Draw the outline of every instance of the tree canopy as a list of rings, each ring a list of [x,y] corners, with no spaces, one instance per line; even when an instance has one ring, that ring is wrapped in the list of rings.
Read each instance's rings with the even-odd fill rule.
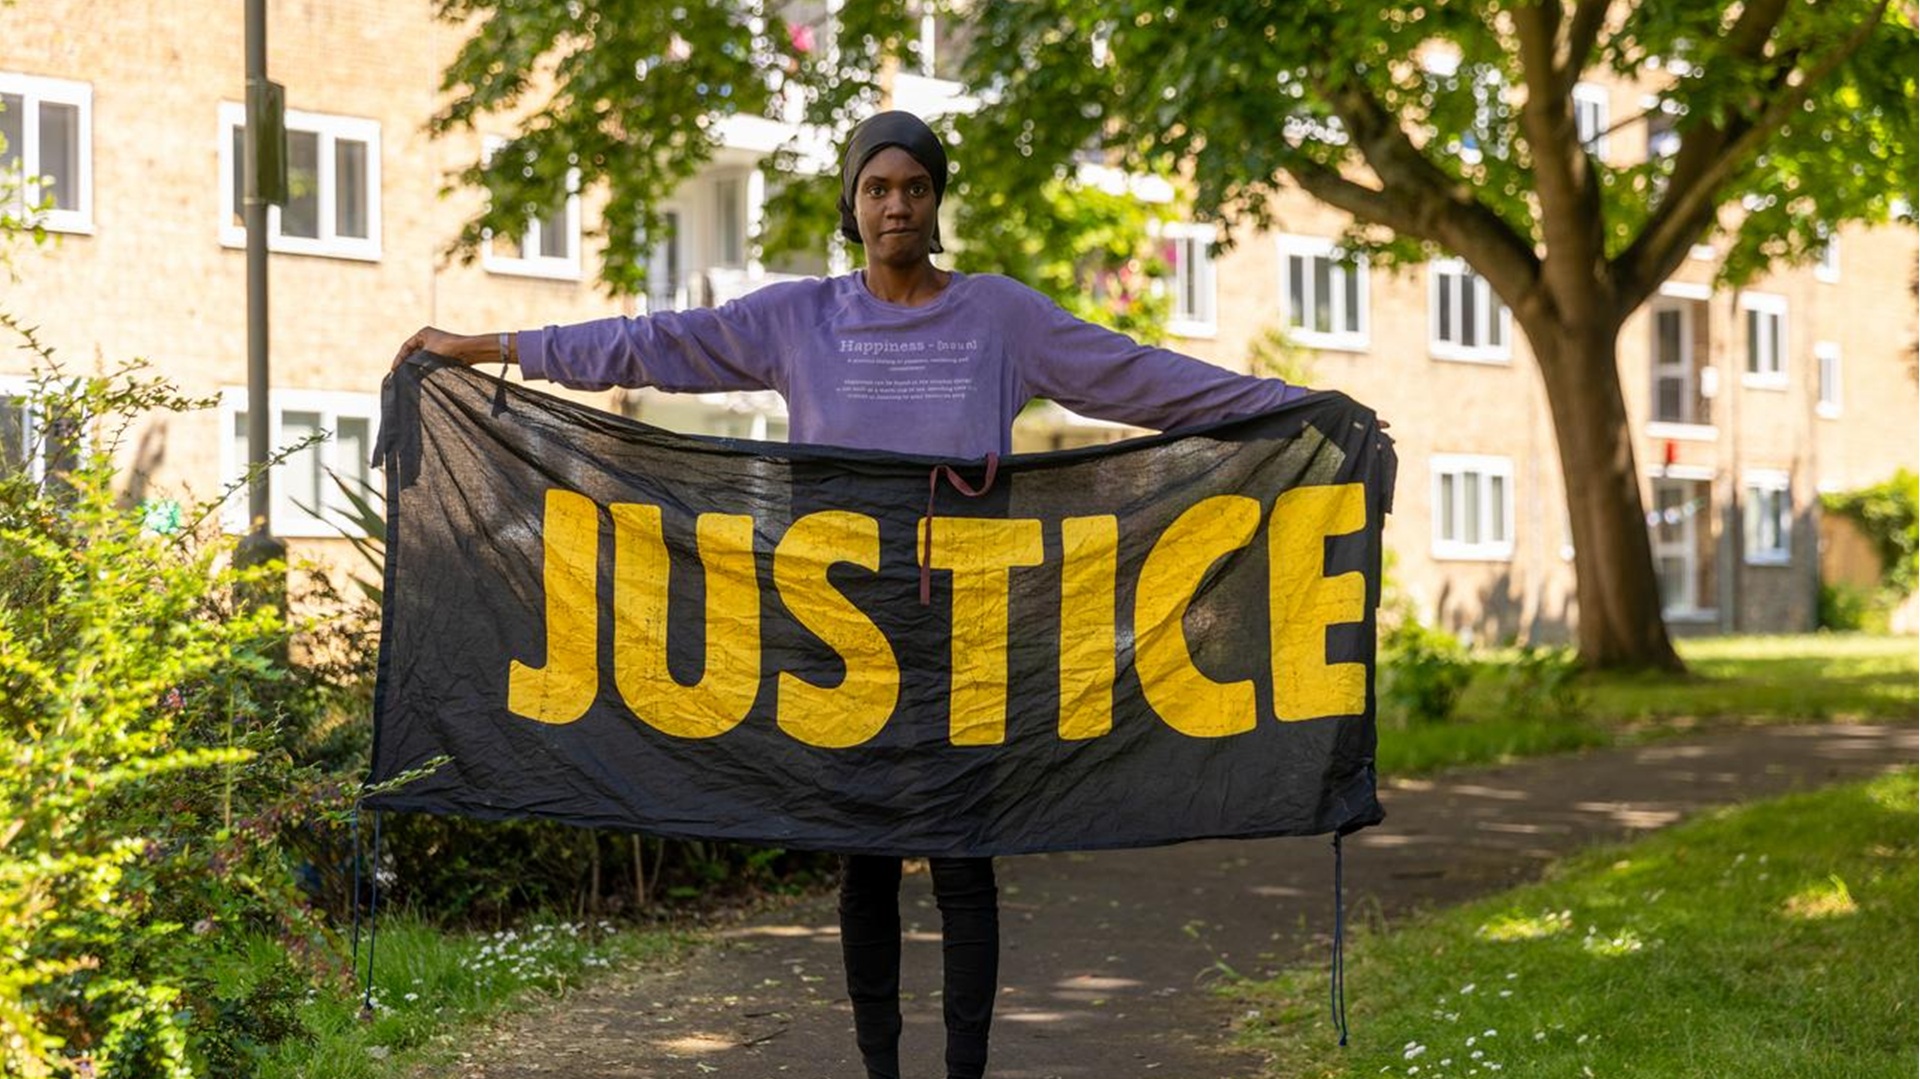
[[[1352,216],[1344,247],[1382,266],[1456,254],[1504,298],[1537,357],[1558,436],[1575,540],[1582,657],[1591,664],[1678,666],[1662,622],[1614,345],[1622,325],[1701,242],[1716,242],[1720,282],[1735,286],[1778,261],[1810,258],[1843,223],[1911,219],[1915,202],[1915,10],[1883,0],[1429,2],[1234,0],[847,0],[829,20],[825,0],[795,0],[777,9],[737,0],[580,0],[564,6],[442,0],[441,13],[476,29],[444,76],[449,102],[433,123],[444,132],[496,115],[518,117],[521,134],[495,154],[520,168],[472,166],[458,180],[487,188],[490,205],[460,238],[470,252],[489,229],[517,228],[563,190],[569,170],[604,190],[605,282],[619,292],[644,288],[646,240],[662,200],[713,156],[719,131],[734,118],[799,113],[828,138],[880,104],[889,75],[910,58],[926,4],[967,23],[973,40],[960,72],[981,108],[953,120],[955,195],[974,268],[999,269],[1068,297],[1127,268],[1154,273],[1151,256],[1114,208],[1078,203],[1077,164],[1094,156],[1132,172],[1181,176],[1199,209],[1228,223],[1269,224],[1276,194],[1295,188]],[[777,248],[824,241],[832,231],[831,189],[779,168],[768,239]],[[1639,111],[1609,118],[1605,135],[1635,149],[1601,155],[1579,129],[1576,100],[1583,82],[1617,80],[1642,91]],[[1131,315],[1144,331],[1154,312]]]

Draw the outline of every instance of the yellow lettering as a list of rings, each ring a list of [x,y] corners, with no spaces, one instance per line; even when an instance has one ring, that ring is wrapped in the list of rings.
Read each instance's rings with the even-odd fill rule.
[[[892,715],[899,697],[900,675],[896,654],[878,627],[827,580],[830,566],[845,561],[876,572],[879,565],[879,531],[877,521],[865,515],[844,511],[822,511],[797,519],[775,549],[773,577],[784,605],[802,625],[839,654],[845,664],[845,674],[837,686],[820,686],[785,670],[778,673],[777,724],[800,742],[824,748],[844,748],[861,744],[877,734]]]
[[[682,686],[670,673],[667,658],[669,558],[663,536],[661,507],[644,504],[610,505],[615,527],[614,605],[614,678],[624,702],[640,719],[664,733],[683,738],[704,738],[723,734],[743,720],[757,695],[760,678],[760,601],[752,546],[753,518],[743,515],[701,514],[696,523],[696,543],[705,576],[704,666],[698,683]]]
[[[1063,556],[1059,672],[1060,695],[1058,728],[1061,739],[1090,739],[1111,732],[1115,667],[1115,630],[1118,524],[1116,516],[1066,518],[1061,521]]]
[[[1010,572],[1013,567],[1039,565],[1043,558],[1041,526],[1037,519],[931,518],[932,568],[952,571],[950,730],[951,744],[969,746],[998,745],[1005,741]]]
[[[507,705],[509,712],[544,723],[563,724],[578,720],[592,704],[598,691],[597,601],[598,511],[591,499],[574,492],[550,488],[545,497],[543,532],[543,585],[545,594],[546,662],[542,668],[510,660]]]
[[[1220,558],[1249,544],[1260,522],[1260,502],[1237,494],[1205,498],[1181,514],[1156,541],[1142,567],[1135,603],[1135,663],[1147,702],[1170,727],[1194,737],[1218,737],[1252,730],[1257,720],[1253,681],[1216,682],[1194,666],[1183,626],[1184,616],[1207,570]]]
[[[1361,572],[1349,572],[1330,578],[1325,576],[1325,539],[1358,531],[1366,525],[1364,485],[1354,483],[1334,486],[1310,486],[1286,491],[1276,500],[1269,528],[1270,602],[1274,711],[1285,722],[1363,713],[1366,699],[1365,664],[1357,662],[1328,664],[1326,630],[1331,625],[1360,622],[1364,619],[1365,581]]]

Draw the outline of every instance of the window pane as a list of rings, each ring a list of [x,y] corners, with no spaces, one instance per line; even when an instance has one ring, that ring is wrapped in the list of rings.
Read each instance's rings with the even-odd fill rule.
[[[1313,326],[1316,331],[1329,332],[1333,329],[1332,320],[1332,268],[1331,261],[1324,257],[1315,257],[1313,261],[1314,283],[1314,319]]]
[[[1506,476],[1495,474],[1489,476],[1489,499],[1490,505],[1489,532],[1488,539],[1493,542],[1505,542],[1508,538],[1506,533],[1507,505]]]
[[[284,236],[319,239],[319,138],[318,133],[288,130],[287,134],[289,197],[280,214],[280,234]]]
[[[1198,319],[1200,315],[1200,248],[1191,236],[1182,236],[1181,241],[1181,300],[1178,307],[1187,319]]]
[[[234,458],[239,476],[243,476],[251,460],[249,437],[248,414],[243,410],[234,414],[231,436],[234,444]]]
[[[369,218],[368,145],[363,141],[336,139],[334,145],[335,236],[365,239],[369,237]]]
[[[50,179],[50,187],[42,187],[42,197],[50,197],[55,208],[63,210],[79,209],[80,151],[79,141],[80,111],[76,105],[44,102],[39,105],[39,140],[40,152],[38,170],[41,175]]]
[[[0,170],[9,171],[20,166],[24,154],[23,113],[23,97],[12,94],[0,94],[0,139],[4,139],[5,145],[0,151]]]
[[[1343,270],[1339,276],[1344,291],[1345,325],[1341,328],[1348,332],[1359,333],[1362,326],[1359,309],[1360,273],[1359,268],[1348,268]]]
[[[1655,420],[1666,422],[1685,422],[1684,409],[1684,397],[1685,383],[1683,379],[1672,376],[1661,376],[1656,382]]]
[[[30,435],[25,398],[0,395],[0,472],[10,473],[24,469],[28,462],[28,439]]]
[[[539,221],[537,252],[541,257],[555,259],[570,259],[571,241],[566,201],[564,197],[559,205]]]
[[[245,199],[244,183],[245,165],[245,130],[243,126],[236,125],[232,130],[232,143],[231,206],[232,214],[231,223],[237,227],[244,227]]]
[[[1750,309],[1747,313],[1747,330],[1748,346],[1747,371],[1751,373],[1761,372],[1760,312]]]
[[[0,209],[18,214],[24,207],[24,193],[18,186],[24,150],[23,119],[22,115],[23,99],[18,95],[0,94],[0,144],[0,181]]]
[[[1459,536],[1456,511],[1456,488],[1457,477],[1451,473],[1440,476],[1440,505],[1438,515],[1440,537],[1446,540],[1457,540]]]
[[[370,481],[371,465],[371,421],[363,417],[339,417],[336,422],[335,472],[355,494],[366,497],[372,494],[365,485]],[[330,480],[327,484],[329,501],[338,501],[334,484]]]
[[[1656,484],[1654,497],[1656,520],[1655,536],[1658,543],[1677,543],[1683,536],[1684,491],[1676,485]]]
[[[1657,559],[1658,590],[1664,609],[1691,608],[1687,585],[1687,562],[1683,556],[1663,556]]]
[[[1462,508],[1462,539],[1469,544],[1477,544],[1481,542],[1482,535],[1481,520],[1481,491],[1480,486],[1481,474],[1473,472],[1464,472],[1461,476],[1464,497]]]
[[[719,263],[726,266],[739,266],[745,263],[745,243],[741,186],[739,180],[724,180],[716,183],[716,192],[719,237]]]
[[[1289,255],[1287,272],[1289,292],[1289,325],[1296,327],[1305,327],[1307,307],[1306,295],[1305,260],[1301,255]]]
[[[1453,275],[1443,272],[1437,276],[1438,288],[1438,339],[1444,342],[1451,342],[1455,341],[1453,329]]]
[[[312,444],[289,455],[276,478],[281,500],[294,506],[303,515],[319,508],[323,477],[319,444]],[[290,446],[321,432],[321,415],[316,412],[287,411],[281,415],[281,437],[285,446]]]
[[[1677,310],[1669,309],[1655,312],[1655,363],[1677,367],[1682,361],[1681,313]]]
[[[1482,343],[1479,333],[1480,306],[1484,291],[1478,280],[1469,274],[1463,276],[1461,291],[1461,327],[1459,343],[1466,347],[1477,347]]]
[[[1505,347],[1504,337],[1506,306],[1490,286],[1483,283],[1484,292],[1488,299],[1490,318],[1487,337],[1490,345],[1495,348]]]

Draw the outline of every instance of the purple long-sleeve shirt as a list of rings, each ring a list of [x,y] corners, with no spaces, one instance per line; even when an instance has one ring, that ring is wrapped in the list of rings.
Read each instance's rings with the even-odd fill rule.
[[[963,458],[1009,452],[1013,419],[1030,399],[1045,396],[1082,415],[1164,430],[1266,410],[1307,392],[1280,381],[1238,374],[1076,319],[1040,293],[1003,276],[953,273],[949,285],[927,305],[907,306],[880,301],[868,291],[860,274],[773,284],[724,305],[635,318],[617,317],[521,332],[516,341],[524,374],[581,389],[645,386],[684,392],[774,389],[786,399],[795,442]]]

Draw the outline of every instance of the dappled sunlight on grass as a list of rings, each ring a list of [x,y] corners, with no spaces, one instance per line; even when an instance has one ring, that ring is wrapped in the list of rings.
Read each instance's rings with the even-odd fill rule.
[[[1788,897],[1783,908],[1789,917],[1807,919],[1829,918],[1857,914],[1858,908],[1845,881],[1837,875],[1831,875],[1828,881],[1812,885]]]
[[[1522,915],[1515,913],[1504,913],[1482,925],[1476,932],[1481,939],[1498,942],[1509,942],[1540,939],[1569,931],[1573,925],[1571,911],[1562,910],[1557,912],[1550,911],[1537,915]]]
[[[1654,672],[1584,674],[1574,679],[1579,703],[1570,714],[1537,714],[1514,706],[1511,687],[1517,652],[1496,650],[1477,654],[1475,673],[1450,720],[1423,722],[1382,715],[1377,761],[1382,775],[1399,776],[1461,765],[1485,764],[1630,742],[1656,740],[1724,724],[1911,721],[1920,709],[1920,648],[1914,638],[1810,634],[1778,637],[1709,638],[1677,642],[1690,673],[1680,677]]]
[[[1353,1045],[1341,1050],[1324,1024],[1324,970],[1299,970],[1241,991],[1248,1007],[1242,1035],[1272,1055],[1276,1075],[1360,1078],[1380,1074],[1435,1077],[1677,1075],[1788,1079],[1811,1075],[1910,1079],[1920,978],[1911,959],[1919,937],[1916,778],[1908,772],[1709,814],[1622,848],[1594,851],[1559,864],[1543,882],[1399,925],[1390,933],[1359,931],[1349,945],[1346,972]]]

